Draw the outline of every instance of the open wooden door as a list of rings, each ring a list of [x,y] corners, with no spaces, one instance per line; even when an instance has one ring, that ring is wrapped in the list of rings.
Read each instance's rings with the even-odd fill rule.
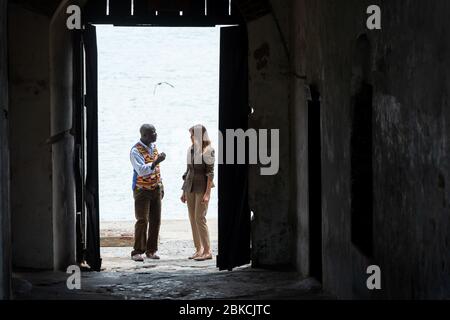
[[[220,270],[229,270],[249,263],[251,254],[250,243],[250,212],[248,204],[248,166],[235,164],[219,164],[219,211],[218,215],[219,231],[219,253],[217,259],[217,265]],[[219,152],[222,152],[221,159],[226,159],[226,129],[233,129],[248,130],[248,118],[250,111],[248,103],[248,48],[247,29],[241,25],[231,27],[222,27],[221,32],[220,81],[219,104],[219,128],[224,138]]]
[[[85,55],[86,89],[85,105],[86,109],[85,115],[86,119],[86,168],[85,191],[85,201],[87,210],[86,221],[86,245],[85,258],[87,263],[93,271],[100,271],[101,267],[100,246],[99,206],[99,180],[98,147],[98,65],[96,27],[88,24],[83,32],[83,39]]]
[[[85,145],[85,115],[84,68],[84,49],[82,31],[74,31],[73,44],[74,49],[73,54],[73,98],[72,133],[74,137],[75,148],[74,149],[74,172],[76,192],[76,260],[78,264],[82,264],[85,260],[86,238],[85,225],[86,227],[85,184],[85,157],[84,153]]]

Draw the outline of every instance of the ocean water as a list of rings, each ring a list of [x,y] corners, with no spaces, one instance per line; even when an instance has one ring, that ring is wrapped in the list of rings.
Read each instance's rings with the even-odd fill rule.
[[[104,221],[134,220],[134,205],[131,187],[133,170],[129,158],[130,149],[139,139],[139,129],[142,123],[150,123],[155,125],[158,135],[157,148],[167,154],[167,160],[160,166],[165,187],[165,197],[163,201],[162,219],[188,219],[187,208],[180,200],[183,174],[186,168],[186,153],[190,143],[190,136],[188,130],[193,125],[201,123],[208,129],[213,145],[217,151],[218,139],[219,45],[219,28],[190,28],[126,27],[97,26],[99,61],[99,139],[100,219]],[[217,187],[213,191],[208,216],[213,218],[217,217]],[[217,185],[217,163],[215,181]]]

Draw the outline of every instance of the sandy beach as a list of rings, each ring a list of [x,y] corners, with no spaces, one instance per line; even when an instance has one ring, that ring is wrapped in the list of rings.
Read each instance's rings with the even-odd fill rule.
[[[133,246],[134,228],[135,221],[101,221],[100,225],[101,247],[129,247]],[[192,241],[191,229],[189,220],[162,220],[160,232],[160,241]],[[217,219],[210,219],[208,223],[211,241],[217,240],[218,236],[218,223]]]
[[[140,272],[149,268],[158,268],[158,270],[171,271],[181,269],[185,270],[191,268],[203,268],[211,271],[215,271],[215,255],[217,254],[218,236],[217,219],[212,219],[207,221],[210,230],[211,248],[214,256],[213,260],[201,262],[190,261],[186,258],[195,252],[191,232],[189,220],[162,220],[160,234],[158,254],[161,256],[161,260],[157,261],[153,260],[142,263],[136,263],[130,259],[130,254],[132,250],[134,238],[134,221],[102,221],[100,225],[101,229],[101,244],[102,268],[106,271],[113,271]]]

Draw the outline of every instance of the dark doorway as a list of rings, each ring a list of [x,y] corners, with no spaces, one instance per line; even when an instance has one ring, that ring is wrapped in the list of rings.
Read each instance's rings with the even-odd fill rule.
[[[85,160],[86,181],[83,187],[78,188],[78,199],[83,198],[87,207],[85,220],[86,228],[77,228],[79,233],[86,232],[78,236],[79,248],[86,248],[84,256],[93,270],[101,270],[99,224],[98,151],[97,78],[97,53],[95,29],[92,24],[111,24],[124,26],[212,26],[223,24],[236,26],[223,28],[221,35],[221,44],[219,110],[219,129],[223,132],[227,129],[248,129],[248,43],[245,23],[233,4],[229,11],[230,1],[210,1],[208,15],[196,7],[180,16],[178,12],[160,11],[155,16],[155,12],[146,7],[135,6],[141,2],[135,2],[134,13],[131,17],[130,12],[114,9],[121,1],[111,1],[107,12],[104,2],[89,2],[86,12],[86,30],[83,37],[85,55],[86,87],[85,105],[86,113],[86,132],[78,132],[86,137],[78,137],[79,142],[86,140],[86,152],[83,156]],[[247,165],[219,165],[218,187],[219,191],[219,251],[217,263],[220,270],[230,270],[250,262],[250,213],[247,194]],[[192,4],[206,3],[202,1],[192,1]],[[82,220],[78,226],[84,225]],[[86,243],[80,243],[84,238]],[[84,116],[84,112],[78,113]]]
[[[310,263],[310,275],[322,283],[322,178],[321,155],[321,125],[320,94],[315,86],[310,87],[311,98],[308,102],[308,161],[309,207],[309,219],[310,241],[309,259]]]
[[[351,148],[351,238],[354,245],[367,257],[371,257],[373,252],[373,179],[372,156],[372,146],[373,142],[372,135],[372,105],[373,89],[368,80],[370,71],[370,44],[367,36],[363,35],[357,40],[356,53],[354,58],[353,77],[352,115]]]

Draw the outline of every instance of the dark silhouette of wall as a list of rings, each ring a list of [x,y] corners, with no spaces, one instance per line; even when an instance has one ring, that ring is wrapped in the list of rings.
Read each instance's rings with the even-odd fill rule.
[[[11,282],[10,278],[11,272],[10,223],[9,196],[9,156],[8,111],[8,94],[7,61],[7,0],[0,0],[0,300],[9,298]]]
[[[9,55],[9,107],[11,162],[11,227],[13,255],[13,265],[19,267],[46,269],[53,269],[53,232],[52,209],[53,196],[52,191],[52,158],[51,145],[46,143],[51,135],[50,82],[50,65],[49,44],[50,18],[45,15],[35,12],[14,4],[10,4],[8,21],[9,43],[8,47]]]
[[[373,2],[357,0],[344,1],[300,0],[294,2],[293,37],[295,73],[318,85],[321,95],[322,126],[323,246],[323,284],[325,289],[345,298],[445,298],[450,296],[450,246],[450,235],[448,182],[450,178],[450,160],[448,130],[450,123],[449,95],[450,91],[449,71],[450,67],[450,31],[447,26],[450,4],[447,0],[423,1],[378,1],[382,14],[382,31],[366,29],[366,9]],[[363,243],[372,236],[360,232],[370,227],[363,219],[356,231],[358,240],[352,242],[352,203],[360,201],[358,210],[368,210],[364,214],[370,215],[369,201],[357,192],[352,195],[352,127],[372,123],[373,215],[373,252],[371,256],[356,246],[370,247],[370,242]],[[371,48],[367,75],[356,95],[353,87],[355,76],[354,69],[358,38],[365,33]],[[380,265],[382,275],[382,291],[369,292],[366,286],[366,267],[372,264]],[[352,112],[356,99],[360,105],[369,108],[372,101],[372,121],[369,110],[360,117]],[[363,175],[363,188],[370,188],[370,172]],[[304,91],[304,82],[297,80],[296,92]],[[368,137],[370,133],[367,127],[358,133]],[[304,110],[299,100],[295,108]],[[304,217],[308,213],[300,210],[299,217]],[[371,151],[367,148],[364,152],[367,156]]]

